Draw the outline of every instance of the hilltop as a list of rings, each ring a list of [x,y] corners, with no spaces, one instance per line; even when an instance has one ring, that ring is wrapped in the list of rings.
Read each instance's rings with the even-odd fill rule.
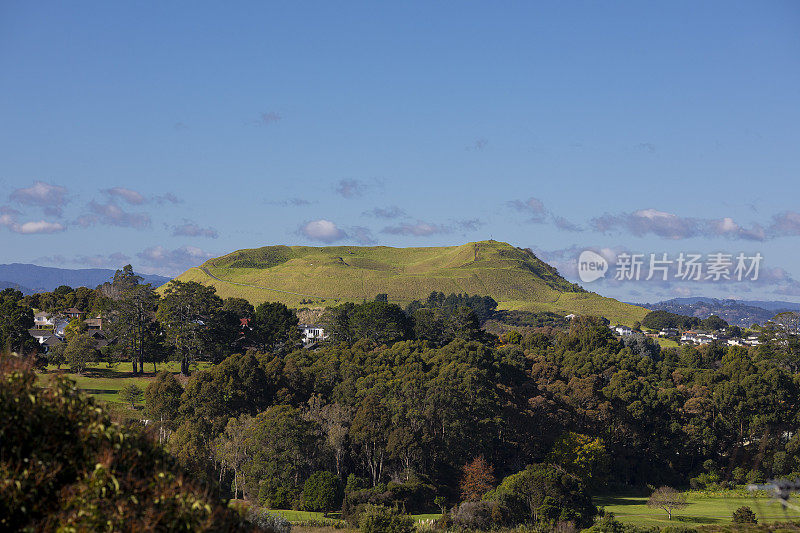
[[[308,305],[335,305],[340,302],[373,299],[377,294],[386,293],[392,302],[406,304],[415,299],[424,299],[432,291],[489,295],[500,303],[500,309],[603,315],[613,322],[630,324],[643,318],[648,310],[589,292],[559,276],[556,269],[536,257],[531,251],[496,241],[482,241],[456,246],[408,248],[344,246],[317,247],[297,246],[272,246],[241,250],[210,260],[181,274],[177,279],[184,281],[195,281],[214,286],[221,297],[235,296],[245,298],[255,304],[265,301],[280,301],[292,307]]]

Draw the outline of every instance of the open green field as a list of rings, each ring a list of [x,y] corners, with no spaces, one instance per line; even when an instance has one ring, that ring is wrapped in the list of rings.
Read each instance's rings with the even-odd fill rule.
[[[386,293],[391,301],[402,305],[416,299],[424,299],[433,291],[493,296],[503,309],[603,315],[614,323],[632,324],[646,315],[647,310],[579,289],[559,275],[557,271],[528,251],[498,241],[481,241],[458,246],[414,248],[339,246],[326,247],[276,246],[241,250],[213,259],[178,276],[180,281],[195,281],[214,286],[221,297],[243,297],[256,304],[266,301],[280,301],[291,307],[336,305],[341,302],[371,300],[378,294]]]
[[[319,512],[292,510],[271,510],[268,512],[282,516],[292,523],[301,522],[306,522],[310,521],[321,522],[323,521],[336,520],[331,518],[325,518],[323,513]],[[437,519],[442,516],[438,514],[414,514],[410,515],[415,521],[419,521],[433,519]]]
[[[662,348],[668,348],[679,347],[680,345],[679,343],[673,340],[665,338],[660,337],[656,339],[658,340],[657,341]]]
[[[690,492],[687,497],[689,504],[686,508],[673,512],[672,522],[668,520],[665,510],[647,508],[647,498],[635,496],[607,496],[594,498],[594,503],[615,514],[616,518],[622,522],[640,526],[656,526],[679,525],[690,526],[731,524],[733,511],[742,506],[749,506],[756,514],[760,523],[771,522],[782,522],[800,520],[800,512],[789,509],[785,511],[780,504],[765,496],[753,497],[734,495],[718,495],[708,496]]]
[[[40,374],[40,382],[44,384],[56,374],[63,375],[75,381],[79,389],[98,399],[111,404],[117,404],[121,407],[130,406],[122,402],[118,395],[120,390],[127,385],[133,383],[144,389],[155,377],[158,372],[166,370],[175,374],[179,374],[180,366],[178,362],[172,361],[156,364],[156,373],[152,364],[145,365],[145,374],[133,375],[130,363],[120,363],[110,367],[105,363],[90,363],[83,375],[70,372],[65,366],[59,372],[54,365],[49,365],[46,372]],[[208,368],[209,363],[198,363],[193,370]]]

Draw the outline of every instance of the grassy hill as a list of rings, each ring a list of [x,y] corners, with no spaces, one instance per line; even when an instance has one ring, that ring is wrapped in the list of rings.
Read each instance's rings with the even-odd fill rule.
[[[489,295],[499,302],[502,309],[603,315],[613,322],[629,324],[644,317],[647,310],[588,292],[562,278],[555,269],[528,251],[498,241],[481,241],[458,246],[414,248],[339,246],[324,247],[274,246],[241,250],[213,259],[178,276],[181,281],[195,281],[215,286],[219,295],[243,297],[255,304],[265,301],[280,301],[292,307],[307,305],[335,305],[340,302],[373,299],[379,292],[388,294],[390,301],[405,304],[415,299],[424,299],[432,291]]]

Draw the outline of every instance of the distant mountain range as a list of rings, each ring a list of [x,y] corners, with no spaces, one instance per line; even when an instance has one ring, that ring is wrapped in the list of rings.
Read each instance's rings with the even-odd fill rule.
[[[30,294],[40,292],[49,292],[62,285],[67,285],[74,288],[82,286],[92,288],[112,279],[116,270],[108,269],[70,269],[46,267],[30,264],[12,263],[14,264],[0,264],[0,289],[11,288],[16,288],[25,294]],[[138,274],[144,279],[143,283],[151,283],[155,288],[168,282],[171,278],[156,275]]]
[[[788,311],[800,311],[800,303],[776,301],[717,299],[705,297],[687,297],[685,298],[676,298],[654,303],[637,304],[651,310],[663,310],[682,315],[693,316],[704,319],[712,315],[720,316],[730,324],[741,326],[749,326],[755,323],[762,324],[781,312]]]

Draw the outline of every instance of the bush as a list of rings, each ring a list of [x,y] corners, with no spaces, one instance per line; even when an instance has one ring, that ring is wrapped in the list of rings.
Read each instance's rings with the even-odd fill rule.
[[[734,523],[739,524],[757,524],[758,520],[755,514],[749,506],[741,506],[734,512],[732,518]]]
[[[305,482],[303,492],[303,506],[305,510],[314,511],[328,512],[341,507],[344,495],[342,487],[341,481],[337,475],[328,471],[317,471],[310,476]]]
[[[245,513],[245,517],[248,522],[260,528],[267,533],[290,533],[291,528],[291,524],[285,517],[271,513],[264,508],[254,507],[249,507]]]
[[[362,533],[413,533],[415,530],[415,525],[413,519],[409,516],[401,515],[397,510],[382,506],[368,505],[359,518],[359,526]]]
[[[462,528],[484,530],[494,527],[501,527],[509,523],[510,512],[507,507],[500,502],[494,501],[469,501],[467,502],[462,502],[455,510],[452,515],[452,519],[454,524]]]
[[[506,477],[497,489],[487,494],[485,499],[502,502],[510,511],[511,521],[515,523],[533,522],[545,526],[554,526],[558,523],[571,522],[580,528],[589,527],[598,511],[591,501],[591,496],[579,478],[554,465],[542,464],[534,464],[521,471]]]

